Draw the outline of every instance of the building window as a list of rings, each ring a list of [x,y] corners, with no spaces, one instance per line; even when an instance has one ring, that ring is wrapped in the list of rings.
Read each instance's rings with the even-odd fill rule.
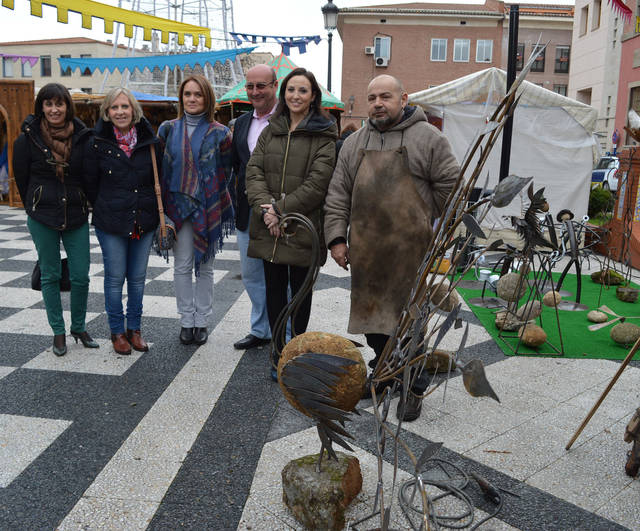
[[[570,46],[556,46],[556,54],[554,72],[557,73],[569,73],[569,66]]]
[[[454,39],[454,47],[453,62],[468,62],[469,58],[470,40],[468,39]]]
[[[516,62],[516,70],[520,71],[521,70],[523,69],[524,61],[524,53],[525,47],[524,43],[518,43],[517,47]]]
[[[588,5],[582,8],[580,14],[580,31],[579,36],[585,35],[587,33],[588,23],[588,15],[589,9]]]
[[[476,62],[483,63],[492,63],[492,50],[493,40],[478,40],[476,50]]]
[[[40,73],[41,77],[50,77],[51,75],[51,58],[50,54],[45,56],[40,56],[40,61],[41,71]]]
[[[430,57],[431,61],[446,61],[447,49],[447,39],[431,39],[431,53]]]
[[[375,49],[375,57],[377,58],[379,57],[389,59],[390,55],[391,37],[375,37],[374,41]]]
[[[531,72],[544,72],[545,68],[545,55],[546,49],[543,49],[537,57],[531,67]],[[534,45],[533,54],[535,55],[538,50],[544,47],[543,45]]]
[[[31,63],[27,61],[27,62],[22,63],[21,69],[22,73],[22,77],[28,77],[28,78],[32,77],[32,68]]]
[[[8,57],[3,57],[2,65],[3,77],[13,77],[13,59]]]
[[[64,70],[61,67],[60,75],[64,77],[69,76],[71,76],[71,69],[69,66],[68,68]],[[66,54],[64,55],[60,55],[60,58],[71,58],[71,55]]]
[[[566,97],[567,95],[567,85],[558,84],[554,84],[554,89],[553,87],[554,92]]]
[[[591,29],[594,30],[600,27],[601,10],[601,0],[594,0],[592,18],[592,25]]]
[[[82,72],[81,76],[90,76],[92,75],[92,71],[88,68],[85,68]],[[80,58],[88,58],[92,57],[91,54],[80,54]]]

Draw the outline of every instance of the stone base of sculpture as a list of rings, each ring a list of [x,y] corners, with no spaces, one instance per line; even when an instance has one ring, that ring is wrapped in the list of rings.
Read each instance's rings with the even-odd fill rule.
[[[283,501],[300,523],[308,530],[340,530],[344,528],[345,522],[344,511],[362,489],[362,476],[358,458],[337,451],[338,460],[330,460],[326,454],[323,458],[321,472],[316,470],[319,454],[309,455],[291,461],[282,469]]]

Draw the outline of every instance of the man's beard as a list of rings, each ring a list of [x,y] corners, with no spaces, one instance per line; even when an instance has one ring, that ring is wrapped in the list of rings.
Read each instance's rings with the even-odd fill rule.
[[[397,115],[393,116],[388,115],[384,118],[371,118],[372,124],[379,130],[383,131],[388,129],[395,125],[399,122],[401,118],[403,113],[403,108]]]

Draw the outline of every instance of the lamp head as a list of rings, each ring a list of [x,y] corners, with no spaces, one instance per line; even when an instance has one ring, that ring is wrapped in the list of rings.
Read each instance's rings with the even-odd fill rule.
[[[321,9],[324,19],[324,26],[327,31],[331,31],[336,29],[339,10],[339,8],[334,4],[332,0],[329,0]]]

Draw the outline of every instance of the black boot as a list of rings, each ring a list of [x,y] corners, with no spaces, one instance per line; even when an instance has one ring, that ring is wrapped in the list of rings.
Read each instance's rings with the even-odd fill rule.
[[[59,357],[64,356],[67,352],[66,342],[66,338],[65,334],[55,334],[53,342],[53,350],[52,348],[54,354]]]

